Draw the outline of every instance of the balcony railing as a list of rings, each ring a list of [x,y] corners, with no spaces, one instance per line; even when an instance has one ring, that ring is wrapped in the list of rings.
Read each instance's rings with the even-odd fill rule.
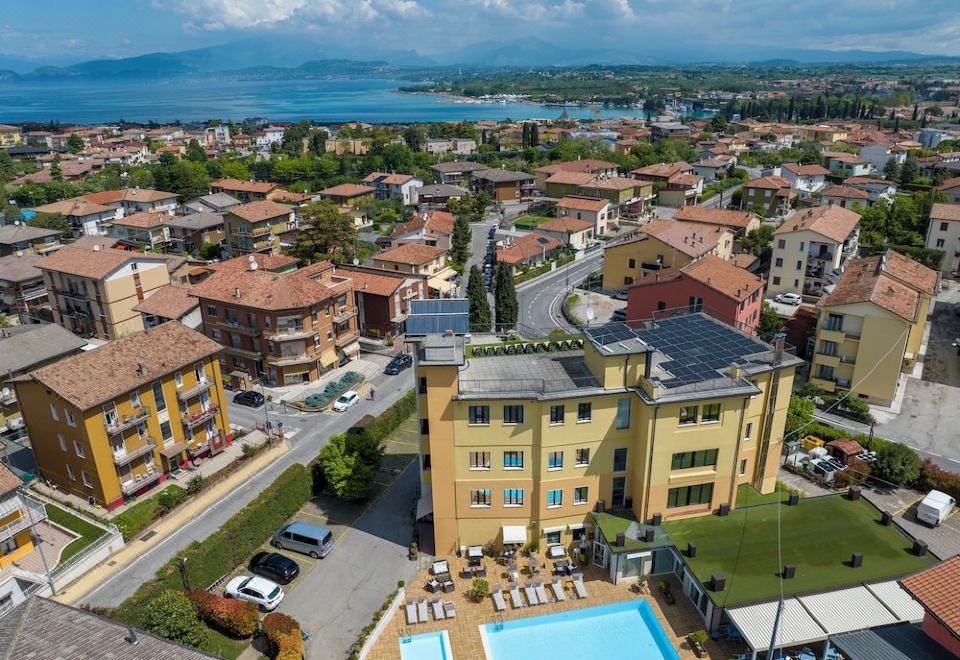
[[[26,508],[20,508],[21,515],[22,516],[0,527],[0,542],[4,541],[14,536],[47,518],[46,511],[44,505],[24,495],[18,495]]]
[[[357,310],[354,306],[353,308],[344,309],[336,315],[333,318],[334,323],[341,323],[357,315]]]
[[[121,484],[121,489],[124,495],[129,495],[155,483],[158,481],[162,471],[155,469],[153,474],[140,475],[136,478],[125,484]]]
[[[300,354],[298,355],[285,355],[279,356],[267,355],[267,361],[268,363],[275,366],[288,366],[305,363],[314,362],[318,359],[318,355],[304,354]]]
[[[300,339],[307,339],[317,334],[317,330],[307,329],[300,327],[293,327],[289,328],[279,328],[272,334],[266,336],[269,341],[290,341]]]
[[[224,346],[223,351],[232,355],[236,355],[240,357],[255,360],[259,360],[263,358],[263,353],[259,351],[251,351],[246,349],[238,348],[231,346]]]
[[[108,434],[113,435],[133,427],[150,416],[151,412],[150,408],[144,404],[134,409],[134,413],[121,418],[114,414],[112,423],[109,417],[105,418],[105,426]]]
[[[81,291],[66,289],[58,289],[57,292],[60,295],[68,298],[86,301],[90,299],[90,298],[85,291]]]
[[[232,332],[249,336],[258,336],[262,333],[259,327],[244,325],[236,321],[223,320],[218,322],[218,325]]]
[[[25,300],[36,298],[47,294],[45,286],[40,285],[31,287],[21,288],[20,293],[21,298]]]
[[[177,398],[182,401],[187,400],[205,391],[209,390],[212,386],[212,381],[206,380],[202,380],[192,387],[187,389],[181,390],[177,392]]]
[[[126,465],[140,457],[152,452],[157,446],[155,440],[148,436],[144,438],[145,444],[129,451],[125,449],[123,453],[114,452],[114,463],[118,466]]]
[[[338,335],[335,339],[335,345],[338,347],[343,347],[351,343],[360,337],[358,332],[354,330],[344,334]]]
[[[218,414],[220,409],[219,405],[213,404],[206,409],[185,417],[182,417],[182,423],[188,427],[194,427],[208,420],[213,418]]]

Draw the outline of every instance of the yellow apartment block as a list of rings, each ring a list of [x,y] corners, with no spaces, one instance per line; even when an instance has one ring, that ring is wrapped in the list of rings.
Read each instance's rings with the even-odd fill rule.
[[[19,491],[22,484],[20,479],[4,465],[0,463],[0,569],[4,568],[31,552],[34,548],[32,527],[47,518],[44,506]]]
[[[437,555],[465,545],[556,544],[586,543],[593,535],[593,511],[621,511],[647,522],[657,513],[664,519],[704,515],[735,504],[737,486],[748,482],[764,493],[773,492],[794,371],[801,360],[700,313],[658,321],[655,326],[634,330],[620,323],[589,329],[581,347],[560,346],[566,350],[466,358],[462,337],[427,335],[420,344],[417,358],[422,494],[417,517],[432,515]]]
[[[29,430],[40,475],[46,482],[60,489],[111,509],[186,470],[187,463],[219,452],[232,441],[218,358],[221,345],[177,322],[171,321],[44,367],[14,379],[25,422]]]
[[[819,318],[810,382],[830,392],[845,389],[872,403],[888,406],[895,398],[901,373],[912,371],[919,353],[932,300],[940,285],[938,273],[892,250],[881,255],[849,261],[834,290],[818,302]]]

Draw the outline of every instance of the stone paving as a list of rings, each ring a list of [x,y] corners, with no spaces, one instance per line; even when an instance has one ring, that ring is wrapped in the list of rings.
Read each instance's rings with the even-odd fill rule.
[[[425,597],[428,602],[437,597],[446,602],[453,601],[457,617],[436,621],[431,614],[428,622],[407,626],[404,603],[398,608],[367,656],[369,660],[396,660],[400,658],[400,639],[407,635],[415,635],[443,630],[448,631],[453,658],[459,659],[481,659],[485,657],[479,627],[501,618],[507,620],[536,616],[642,598],[648,601],[672,645],[684,660],[696,657],[686,638],[689,633],[704,628],[704,622],[688,599],[682,595],[680,584],[671,576],[658,576],[651,579],[653,586],[665,579],[672,583],[672,591],[677,601],[672,606],[666,603],[656,587],[653,594],[646,588],[642,594],[627,584],[615,585],[608,580],[606,571],[590,566],[583,569],[584,583],[588,599],[576,600],[570,578],[561,578],[566,597],[565,601],[525,607],[519,610],[512,608],[509,593],[509,579],[504,575],[505,568],[489,558],[483,559],[490,587],[499,584],[503,588],[507,609],[500,613],[496,612],[491,596],[476,604],[465,595],[472,582],[458,577],[467,560],[449,556],[448,560],[456,588],[453,593],[428,593],[423,586],[431,577],[428,570],[422,570],[407,588],[405,596],[417,599]],[[710,641],[707,645],[707,658],[728,658],[746,649]],[[547,595],[552,598],[550,565],[546,562],[537,576],[545,581]],[[531,578],[527,568],[521,568],[520,585]],[[525,559],[518,564],[522,567],[526,565]]]
[[[74,534],[46,521],[40,521],[32,529],[35,545],[34,550],[14,561],[13,565],[23,570],[39,574],[46,574],[46,569],[44,563],[52,570],[58,564],[61,554],[66,547],[79,537]],[[41,548],[43,554],[41,558]]]

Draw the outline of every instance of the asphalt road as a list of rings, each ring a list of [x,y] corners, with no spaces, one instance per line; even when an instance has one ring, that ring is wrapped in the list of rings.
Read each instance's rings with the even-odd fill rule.
[[[558,268],[552,272],[522,283],[516,288],[520,310],[519,320],[522,327],[535,329],[545,334],[556,328],[567,330],[573,329],[563,317],[560,308],[565,295],[590,272],[601,268],[603,249],[598,249],[581,259]]]
[[[271,413],[271,421],[284,421],[284,433],[290,437],[291,449],[249,480],[195,518],[182,526],[178,531],[150,549],[85,596],[81,602],[87,605],[102,607],[115,607],[132,594],[145,581],[151,579],[159,568],[192,542],[205,539],[276,479],[278,475],[295,462],[307,464],[314,458],[330,436],[344,432],[365,414],[378,414],[398,399],[413,386],[413,370],[407,370],[396,376],[377,375],[372,380],[378,396],[375,401],[364,400],[343,414],[325,413],[310,415],[287,415]],[[263,419],[263,408],[255,410],[234,406],[231,402],[228,406],[231,419],[243,426]],[[331,607],[337,606],[333,599],[345,598],[349,595],[329,594],[324,596],[324,600]],[[384,596],[396,586],[395,579],[378,586]],[[349,553],[334,553],[346,557]],[[409,501],[403,504],[409,508]]]

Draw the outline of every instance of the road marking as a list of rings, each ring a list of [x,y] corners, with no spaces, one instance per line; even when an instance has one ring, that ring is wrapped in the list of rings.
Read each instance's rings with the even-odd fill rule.
[[[913,501],[908,504],[895,512],[894,512],[893,516],[898,516],[902,514],[913,506],[922,501],[923,497],[924,496],[920,496]]]

